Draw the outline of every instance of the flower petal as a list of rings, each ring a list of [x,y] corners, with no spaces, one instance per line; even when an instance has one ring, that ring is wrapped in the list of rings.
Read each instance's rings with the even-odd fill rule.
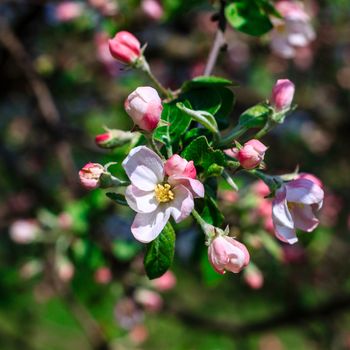
[[[158,206],[158,201],[156,200],[154,191],[143,191],[133,185],[129,185],[126,190],[125,195],[126,200],[129,206],[135,211],[141,213],[149,213],[154,211]]]
[[[318,185],[313,182],[309,180],[304,178],[293,180],[286,184],[286,190],[287,192],[286,197],[288,202],[302,203],[308,205],[317,204],[318,209],[321,208],[324,196],[324,192]]]
[[[203,184],[198,180],[183,176],[179,176],[173,175],[174,176],[170,176],[168,180],[171,185],[175,186],[179,184],[183,185],[189,190],[190,190],[193,195],[194,198],[203,198],[205,192]]]
[[[156,238],[161,232],[169,219],[170,215],[170,210],[165,210],[159,206],[154,212],[150,213],[137,213],[135,217],[134,221],[131,227],[131,231],[135,238],[139,241],[143,243],[148,243]]]
[[[274,222],[274,228],[276,237],[280,240],[287,243],[292,244],[296,243],[298,240],[298,238],[296,236],[295,229],[293,228],[289,228],[285,226],[276,224]]]
[[[301,206],[295,205],[291,211],[292,216],[296,227],[304,231],[309,232],[313,231],[318,225],[319,224],[319,220],[315,217],[311,206],[305,205]]]
[[[283,186],[277,191],[276,190],[276,195],[273,201],[272,208],[272,216],[275,227],[277,225],[281,225],[291,229],[294,229],[294,223],[292,217],[290,213],[287,205],[286,194],[286,188],[287,187]]]
[[[123,162],[122,164],[127,174],[133,185],[144,191],[149,191],[154,190],[155,186],[163,181],[164,177],[164,172],[163,163],[159,156],[154,152],[148,148],[144,146],[140,146],[131,150],[129,154]]]
[[[173,201],[169,202],[169,208],[174,219],[177,223],[183,220],[190,215],[194,207],[194,202],[193,197],[190,191],[183,185],[179,185],[175,187],[174,186],[173,190],[175,197]]]

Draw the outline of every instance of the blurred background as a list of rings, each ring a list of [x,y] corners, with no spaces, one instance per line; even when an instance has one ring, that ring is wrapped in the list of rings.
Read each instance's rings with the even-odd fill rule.
[[[241,274],[216,275],[207,261],[207,252],[202,235],[189,219],[177,226],[177,248],[173,270],[157,281],[147,281],[142,268],[143,246],[133,240],[130,230],[133,211],[110,202],[102,190],[86,191],[81,188],[77,172],[87,162],[119,162],[111,168],[117,175],[121,170],[120,163],[127,152],[128,145],[111,152],[98,149],[93,138],[104,131],[103,126],[128,130],[133,126],[123,108],[123,102],[128,94],[138,86],[150,84],[145,76],[118,63],[109,55],[107,39],[120,30],[130,30],[143,44],[147,42],[146,56],[154,73],[165,86],[177,90],[183,81],[202,74],[217,26],[211,19],[215,9],[209,1],[203,0],[100,0],[60,2],[37,0],[4,1],[0,1],[0,199],[0,349],[60,350],[81,349],[259,349],[263,350],[306,349],[350,349],[350,166],[349,157],[350,137],[350,5],[348,0],[304,0],[317,36],[310,46],[298,49],[294,58],[287,60],[271,52],[268,37],[254,38],[226,28],[227,48],[220,56],[213,73],[240,83],[234,90],[236,102],[231,118],[232,125],[244,110],[269,97],[276,79],[288,78],[295,83],[297,109],[287,117],[286,122],[263,139],[269,150],[265,158],[268,173],[292,172],[298,164],[302,171],[312,173],[322,180],[326,192],[324,207],[320,215],[321,225],[312,233],[299,233],[299,244],[288,246],[280,243],[272,236],[264,189],[250,178],[238,177],[242,189],[238,194],[220,184],[220,207],[225,215],[225,221],[250,249],[252,264]]]

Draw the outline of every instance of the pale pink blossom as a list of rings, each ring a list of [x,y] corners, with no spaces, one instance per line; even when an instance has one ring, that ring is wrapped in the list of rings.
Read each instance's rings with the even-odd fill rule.
[[[294,95],[295,91],[295,87],[294,85],[290,80],[286,79],[279,79],[273,88],[272,93],[271,102],[277,111],[281,111],[289,109],[291,105]]]
[[[156,312],[160,310],[162,308],[163,304],[163,300],[159,293],[147,289],[141,288],[140,288],[136,290],[134,295],[135,301],[142,305],[147,311]]]
[[[272,20],[274,25],[274,29],[271,33],[271,49],[277,54],[285,58],[291,58],[295,56],[297,48],[308,46],[315,38],[315,33],[310,21],[311,21],[309,16],[305,11],[301,2],[297,1],[281,0],[276,3],[276,8],[284,19],[274,18]]]
[[[100,184],[99,179],[101,175],[104,171],[104,167],[101,165],[97,163],[88,163],[79,171],[79,175],[80,181],[83,187],[90,190],[99,187]]]
[[[159,291],[166,291],[171,289],[175,287],[176,283],[176,278],[174,274],[174,273],[169,270],[166,272],[160,277],[152,280],[151,282],[154,287],[155,288]]]
[[[59,257],[61,258],[58,258],[56,269],[57,269],[57,274],[61,281],[62,280],[64,282],[68,282],[73,278],[75,271],[74,265],[67,259],[63,257]]]
[[[269,195],[271,191],[270,190],[268,186],[266,185],[264,181],[260,180],[257,180],[252,186],[252,191],[259,197],[265,197]]]
[[[139,126],[143,130],[150,132],[156,128],[159,122],[163,108],[162,106],[162,102],[157,92],[154,88],[150,87],[138,87],[135,91],[130,94],[126,100],[124,106],[127,113],[131,117],[135,124]]]
[[[319,178],[312,174],[308,173],[307,173],[301,172],[303,173],[299,173],[296,178],[299,179],[307,179],[313,182],[317,185],[322,188],[324,187],[323,183]]]
[[[38,224],[35,220],[27,219],[20,219],[14,222],[13,222],[11,226],[10,227],[9,233],[12,240],[17,243],[22,244],[27,244],[31,243],[36,240],[40,232]]]
[[[141,7],[144,13],[150,18],[154,20],[158,20],[163,16],[164,12],[163,8],[159,0],[142,0],[141,3]]]
[[[250,256],[248,251],[244,244],[241,243],[231,237],[221,235],[213,239],[209,246],[208,251],[208,255],[209,261],[213,267],[218,273],[223,274],[227,271],[232,271],[230,272],[236,273],[240,272],[245,266],[247,266],[250,260]]]
[[[138,39],[134,35],[129,32],[125,31],[121,31],[116,34],[113,38],[109,40],[109,47],[111,55],[116,59],[125,64],[131,64],[135,62],[141,55],[141,45]]]
[[[180,222],[190,215],[194,207],[194,198],[200,197],[204,197],[204,186],[200,181],[183,175],[183,173],[173,173],[170,177],[166,176],[163,162],[157,154],[145,146],[140,146],[131,150],[129,154],[122,164],[132,184],[127,187],[125,195],[129,205],[137,214],[131,227],[131,231],[136,239],[142,242],[147,243],[155,239],[163,229],[171,215],[176,222]]]
[[[63,1],[55,7],[55,18],[60,22],[67,22],[71,21],[82,15],[83,10],[83,6],[81,3],[73,1]]]
[[[252,169],[260,165],[264,158],[265,153],[267,149],[267,147],[262,143],[259,140],[253,139],[244,144],[242,148],[238,150],[237,158],[243,168],[248,169]]]
[[[313,231],[318,225],[319,221],[314,214],[322,207],[324,193],[320,186],[309,179],[301,178],[286,183],[277,190],[273,201],[272,214],[273,222],[276,236],[282,241],[292,244],[296,243],[298,240],[296,236],[296,229],[300,229],[307,232]]]

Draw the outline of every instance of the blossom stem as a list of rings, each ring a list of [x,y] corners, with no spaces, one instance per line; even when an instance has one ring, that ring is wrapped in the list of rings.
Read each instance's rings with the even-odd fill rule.
[[[201,227],[204,233],[206,233],[208,225],[205,221],[195,209],[193,209],[191,215],[192,213],[192,215],[195,219],[197,222]]]
[[[232,145],[233,141],[242,135],[247,131],[247,128],[237,125],[236,127],[231,130],[228,134],[220,138],[220,140],[218,146],[221,148],[227,148],[227,147]]]
[[[151,133],[145,133],[144,135],[147,140],[149,145],[152,149],[154,151],[163,159],[164,159],[164,157],[161,153]]]
[[[150,67],[148,63],[144,57],[142,57],[142,62],[140,65],[140,69],[147,74],[150,79],[154,83],[158,90],[160,90],[164,96],[171,99],[174,97],[173,96],[172,92],[168,89],[165,88],[155,76],[152,72]]]

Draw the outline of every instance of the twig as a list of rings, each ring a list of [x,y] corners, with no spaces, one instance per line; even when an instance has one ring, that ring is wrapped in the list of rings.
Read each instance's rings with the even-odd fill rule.
[[[226,3],[226,0],[221,0],[220,3],[220,9],[218,21],[218,28],[215,37],[206,65],[204,72],[204,75],[208,76],[211,75],[217,60],[220,50],[224,48],[226,44],[224,34],[226,27],[226,20],[224,11]]]
[[[59,123],[60,119],[59,113],[56,107],[52,96],[46,84],[37,73],[28,54],[20,41],[10,27],[3,18],[0,18],[0,42],[7,50],[13,58],[16,63],[21,69],[26,77],[29,84],[38,103],[38,107],[45,122],[52,128],[56,127]],[[56,144],[55,151],[67,182],[72,189],[77,189],[76,171],[72,154],[69,144],[63,141],[61,141]]]

